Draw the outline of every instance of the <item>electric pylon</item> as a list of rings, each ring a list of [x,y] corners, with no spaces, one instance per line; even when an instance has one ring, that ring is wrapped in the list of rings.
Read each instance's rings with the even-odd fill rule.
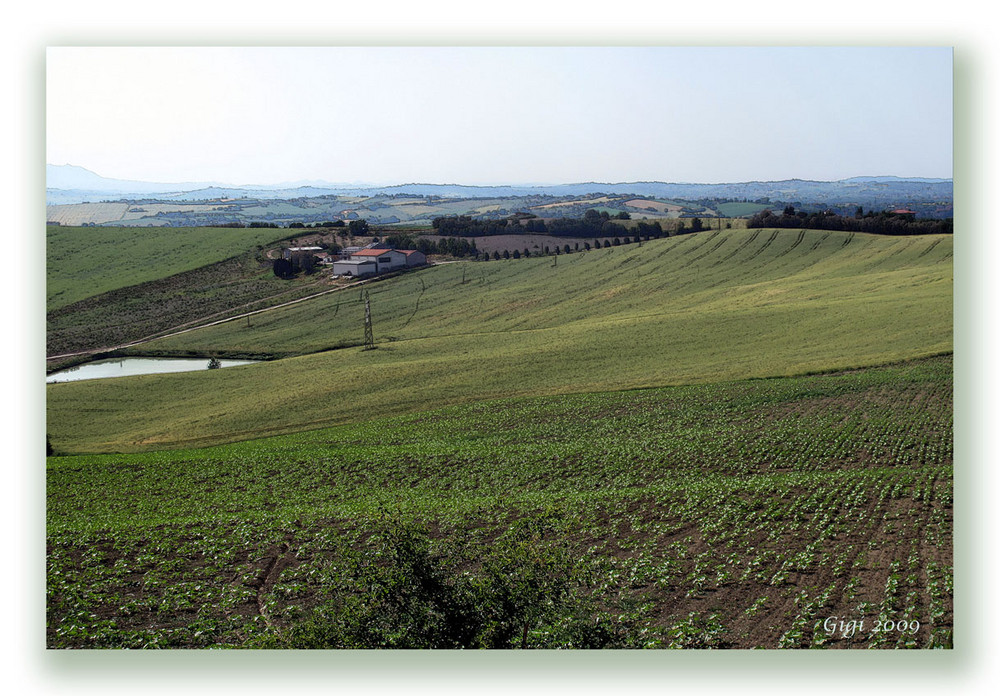
[[[371,318],[369,293],[366,289],[364,294],[365,306],[365,329],[364,346],[363,350],[369,350],[374,349],[374,345]]]

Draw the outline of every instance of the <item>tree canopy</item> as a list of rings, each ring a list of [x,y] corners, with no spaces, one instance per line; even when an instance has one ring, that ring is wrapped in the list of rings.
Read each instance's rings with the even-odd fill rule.
[[[861,209],[852,217],[846,217],[827,211],[814,213],[796,212],[793,206],[786,206],[781,215],[775,215],[771,210],[764,210],[751,217],[747,224],[747,228],[799,228],[849,231],[888,235],[953,234],[953,222],[952,218],[942,219],[916,219],[912,213],[883,212],[860,215]]]

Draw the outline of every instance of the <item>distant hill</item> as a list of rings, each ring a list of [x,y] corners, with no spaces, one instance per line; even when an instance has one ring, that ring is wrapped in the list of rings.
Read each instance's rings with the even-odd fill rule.
[[[46,164],[46,188],[67,191],[85,191],[95,193],[117,193],[121,192],[138,193],[164,193],[200,189],[214,184],[202,182],[170,183],[160,183],[106,178],[87,169],[73,165],[58,165]]]
[[[108,200],[109,195],[159,194],[162,198],[172,200],[205,200],[222,197],[247,197],[265,199],[286,199],[330,195],[361,195],[402,194],[465,198],[543,195],[558,197],[599,193],[644,195],[657,197],[750,199],[769,198],[784,200],[835,201],[866,197],[861,203],[891,198],[919,196],[921,200],[952,200],[952,180],[887,176],[864,176],[829,182],[794,179],[779,181],[758,181],[714,184],[692,183],[671,183],[655,181],[609,183],[605,182],[590,182],[549,185],[472,186],[457,184],[411,183],[386,186],[311,182],[307,185],[237,186],[215,182],[162,183],[109,179],[81,167],[70,165],[46,165],[49,204],[85,201],[67,199],[73,196],[93,201]]]
[[[880,206],[884,203],[906,200],[929,202],[943,201],[952,202],[953,186],[951,179],[913,179],[893,177],[857,177],[841,181],[827,182],[795,179],[780,181],[709,184],[689,183],[639,182],[607,183],[593,182],[548,186],[510,186],[482,187],[455,185],[409,184],[367,190],[364,194],[385,193],[397,193],[454,197],[484,197],[546,195],[559,197],[594,194],[631,194],[661,198],[695,200],[710,198],[741,200],[746,199],[751,201],[765,199],[814,203],[836,203],[855,202],[860,205]]]

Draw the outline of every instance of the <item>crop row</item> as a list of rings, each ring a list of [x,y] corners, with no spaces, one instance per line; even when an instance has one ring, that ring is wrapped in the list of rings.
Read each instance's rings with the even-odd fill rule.
[[[539,543],[557,546],[587,568],[585,594],[634,630],[634,645],[650,647],[948,647],[952,626],[952,495],[951,358],[943,358],[841,374],[626,392],[498,401],[207,449],[130,455],[52,457],[48,467],[48,642],[51,647],[169,647],[247,646],[282,635],[351,588],[359,558],[376,557],[388,521],[418,524],[442,554],[461,546],[472,559],[525,522],[544,530]],[[911,632],[826,631],[823,623],[833,618],[919,627]],[[525,633],[534,644],[564,633],[541,623]]]

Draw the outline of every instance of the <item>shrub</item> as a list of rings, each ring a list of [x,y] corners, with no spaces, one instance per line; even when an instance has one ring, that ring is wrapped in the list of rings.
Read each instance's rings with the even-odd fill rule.
[[[636,641],[631,624],[615,621],[598,610],[593,599],[583,592],[587,582],[586,568],[564,546],[544,541],[545,523],[532,520],[520,522],[494,542],[484,557],[481,547],[465,549],[458,543],[434,545],[424,530],[414,525],[390,522],[372,552],[353,556],[331,592],[336,599],[318,607],[299,622],[260,638],[260,648],[399,648],[474,648],[631,647]]]

